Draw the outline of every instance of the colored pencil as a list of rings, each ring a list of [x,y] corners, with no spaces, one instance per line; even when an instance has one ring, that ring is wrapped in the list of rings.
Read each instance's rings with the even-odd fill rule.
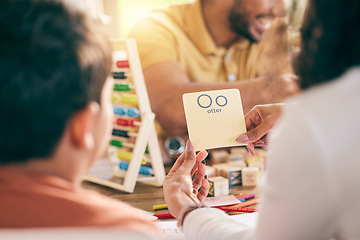
[[[220,207],[222,208],[218,208],[224,211],[235,212],[247,212],[252,213],[250,212],[254,212],[257,210],[254,208],[249,208],[233,207]]]
[[[255,196],[255,194],[253,193],[249,194],[248,194],[241,196],[240,196],[236,198],[240,200],[245,199],[245,200],[248,199],[256,197]]]
[[[158,205],[153,205],[153,210],[156,210],[167,209],[167,204],[162,204]]]
[[[221,206],[215,208],[217,208],[225,211],[229,211],[226,209],[233,208],[241,208],[256,204],[259,202],[259,199],[250,199],[252,200],[248,200],[248,201],[233,205],[229,206]]]
[[[158,219],[164,219],[175,218],[170,214],[172,213],[158,213],[153,215],[156,217],[158,217]]]

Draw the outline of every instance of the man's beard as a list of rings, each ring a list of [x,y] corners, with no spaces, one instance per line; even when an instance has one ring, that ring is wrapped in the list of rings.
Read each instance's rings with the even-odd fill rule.
[[[248,25],[246,21],[242,16],[242,15],[237,13],[232,9],[231,9],[228,19],[230,23],[230,27],[233,32],[246,38],[251,42],[257,43],[259,41],[253,37],[249,30],[249,23]]]

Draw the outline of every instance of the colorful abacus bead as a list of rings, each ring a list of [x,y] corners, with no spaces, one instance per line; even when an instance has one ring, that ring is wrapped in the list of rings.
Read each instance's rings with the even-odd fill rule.
[[[110,143],[112,146],[117,146],[115,147],[123,148],[124,146],[123,145],[123,141],[117,140],[111,140]]]
[[[122,95],[121,96],[121,102],[127,104],[137,105],[138,103],[138,99],[136,95],[134,94],[124,94]]]
[[[125,84],[114,84],[114,86],[113,90],[116,91],[123,91],[128,92],[132,90],[131,84],[127,83],[123,83]]]
[[[113,72],[113,78],[116,79],[126,79],[127,77],[125,74],[125,72]]]
[[[130,148],[134,148],[134,144],[132,143],[131,143],[124,141],[113,139],[110,141],[110,145],[120,148],[128,147]]]
[[[127,114],[130,118],[131,117],[135,118],[140,116],[140,113],[138,109],[136,108],[129,108],[127,112]]]
[[[122,116],[129,115],[127,116],[135,118],[140,116],[140,113],[138,109],[136,108],[131,108],[119,107],[113,106],[114,112],[116,114]]]
[[[125,61],[116,61],[116,66],[119,68],[129,68],[129,63],[126,59]]]
[[[136,123],[136,121],[132,119],[127,119],[119,118],[116,120],[116,124],[120,126],[132,127],[136,127],[135,121]]]
[[[121,96],[117,95],[119,94],[113,93],[111,97],[112,104],[113,103],[117,103],[121,102]]]
[[[110,145],[121,148],[126,147],[134,147],[134,144],[127,143],[123,143],[125,142],[123,141],[113,139],[110,141]],[[145,153],[149,154],[147,153],[149,153],[148,146],[146,146]]]
[[[114,112],[114,113],[118,115],[123,116],[127,115],[127,108],[123,107],[117,107],[113,106]]]
[[[151,167],[145,166],[140,166],[140,168],[139,173],[145,175],[149,176],[153,176],[153,169]],[[119,163],[119,167],[120,169],[127,170],[129,165],[129,163],[127,162],[123,162],[123,161]]]
[[[130,152],[120,150],[119,152],[118,150],[117,156],[119,159],[129,162],[131,161],[132,157],[133,154]],[[143,165],[147,163],[147,159],[145,155],[144,157],[143,155],[141,164]]]
[[[127,138],[131,137],[128,135],[128,131],[121,130],[117,129],[113,129],[112,134],[112,135],[122,137]]]

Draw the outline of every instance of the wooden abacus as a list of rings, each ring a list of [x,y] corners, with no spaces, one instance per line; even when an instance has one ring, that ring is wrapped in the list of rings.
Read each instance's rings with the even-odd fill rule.
[[[125,39],[123,40],[112,40],[113,56],[114,67],[113,65],[114,89],[112,99],[115,116],[112,137],[105,161],[111,169],[111,176],[107,179],[92,175],[90,170],[89,176],[85,176],[85,180],[89,181],[127,192],[133,192],[137,181],[141,181],[156,186],[162,186],[165,176],[165,172],[157,136],[154,123],[155,116],[151,109],[147,91],[139,58],[135,40],[131,39]],[[142,167],[146,162],[150,163],[153,170],[152,177],[148,176],[141,178],[138,173],[143,174]],[[125,165],[123,161],[130,162],[125,166],[127,171],[119,169],[119,165]]]

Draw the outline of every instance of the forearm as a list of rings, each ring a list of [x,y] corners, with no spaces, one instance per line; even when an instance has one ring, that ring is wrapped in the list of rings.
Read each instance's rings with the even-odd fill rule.
[[[250,83],[250,80],[245,82],[231,83],[202,83],[196,82],[167,84],[167,86],[159,86],[155,89],[149,90],[149,94],[152,107],[160,124],[164,127],[166,131],[173,135],[183,136],[187,134],[187,128],[184,110],[182,100],[182,95],[185,93],[193,92],[235,88],[240,89],[241,93],[244,93],[245,97],[242,95],[243,107],[246,112],[250,110],[253,106],[253,105],[262,103],[261,96],[256,93],[256,83]]]
[[[206,82],[195,82],[191,81],[181,68],[176,63],[168,62],[154,65],[144,70],[144,74],[152,108],[156,115],[158,121],[164,127],[166,131],[173,135],[187,135],[186,123],[182,100],[182,95],[185,93],[193,92],[235,88],[240,90],[245,115],[254,105],[270,103],[283,102],[284,98],[295,93],[294,87],[294,83],[281,76],[271,77],[265,76],[254,79],[243,81],[210,83]]]
[[[188,84],[184,84],[178,88],[185,92],[207,91],[223,89],[239,89],[240,91],[244,115],[252,108],[256,105],[280,102],[284,100],[284,97],[278,96],[275,94],[270,94],[268,88],[271,81],[272,77],[258,77],[260,78],[248,79],[250,80],[232,82],[210,83],[205,83],[195,82]]]
[[[244,113],[245,114],[253,107],[256,105],[269,103],[280,102],[284,100],[283,98],[274,96],[267,93],[266,89],[266,81],[271,81],[266,79],[266,77],[258,78],[240,82],[210,83],[202,83],[196,82],[175,84],[163,89],[158,89],[156,93],[150,94],[153,96],[151,99],[153,111],[157,113],[157,118],[161,125],[168,131],[175,135],[183,135],[187,133],[186,123],[182,100],[182,94],[190,92],[205,91],[236,88],[240,90]]]

